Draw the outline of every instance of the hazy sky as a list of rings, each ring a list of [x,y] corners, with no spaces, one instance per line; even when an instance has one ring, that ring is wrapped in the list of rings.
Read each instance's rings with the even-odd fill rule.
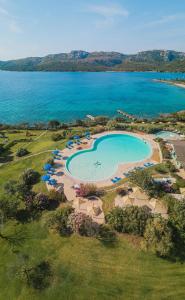
[[[0,0],[0,60],[30,56],[42,56],[51,53],[67,52],[73,49],[81,49],[89,51],[100,50],[111,51],[109,50],[118,51],[124,53],[134,53],[141,50],[158,49],[173,49],[185,51],[185,0],[107,0],[17,0]]]

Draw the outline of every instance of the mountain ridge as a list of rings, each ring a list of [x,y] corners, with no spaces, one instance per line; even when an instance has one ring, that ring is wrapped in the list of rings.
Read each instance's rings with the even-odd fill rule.
[[[172,50],[152,50],[142,51],[135,54],[125,54],[114,51],[106,52],[108,51],[98,51],[90,52],[82,50],[72,50],[71,52],[67,53],[49,54],[42,57],[28,57],[14,60],[0,61],[0,70],[15,71],[107,71],[164,71],[185,72],[185,52],[183,52]]]

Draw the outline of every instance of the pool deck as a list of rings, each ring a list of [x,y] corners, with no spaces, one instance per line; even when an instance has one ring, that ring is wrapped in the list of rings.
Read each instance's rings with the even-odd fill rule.
[[[139,166],[143,166],[144,163],[151,162],[156,164],[162,162],[162,157],[160,149],[158,143],[154,142],[155,135],[150,135],[139,133],[134,133],[126,131],[109,131],[98,134],[92,135],[90,140],[85,138],[81,140],[81,144],[79,145],[74,144],[72,149],[65,148],[59,153],[63,156],[60,160],[56,159],[55,162],[57,170],[56,175],[51,176],[57,180],[59,186],[64,185],[64,192],[66,196],[69,201],[73,201],[76,197],[75,189],[72,187],[76,184],[84,183],[88,183],[87,181],[83,181],[72,177],[66,169],[65,165],[68,158],[75,153],[80,150],[89,149],[93,146],[94,141],[99,138],[106,135],[117,134],[128,134],[142,139],[146,141],[151,145],[152,149],[152,155],[148,158],[142,161],[138,162],[122,164],[119,165],[116,172],[111,177],[101,181],[90,182],[96,184],[96,186],[100,188],[107,187],[114,185],[110,179],[116,176],[123,179],[126,177],[122,174],[127,172],[135,167]],[[48,186],[49,190],[52,187]]]

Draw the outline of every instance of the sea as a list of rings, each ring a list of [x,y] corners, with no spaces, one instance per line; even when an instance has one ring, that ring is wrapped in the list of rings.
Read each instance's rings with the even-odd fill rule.
[[[122,110],[139,117],[153,118],[160,114],[173,112],[185,109],[185,89],[168,84],[155,81],[157,79],[185,79],[185,74],[177,73],[136,72],[16,72],[0,71],[0,123],[8,123],[13,124],[25,122],[33,123],[38,122],[46,122],[50,120],[56,119],[62,122],[70,122],[79,119],[83,119],[89,114],[95,116],[100,115],[104,115],[112,117],[117,115],[117,110]]]

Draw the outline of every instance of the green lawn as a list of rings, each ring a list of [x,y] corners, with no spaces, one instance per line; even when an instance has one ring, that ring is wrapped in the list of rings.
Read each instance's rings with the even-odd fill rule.
[[[184,299],[185,289],[184,281],[185,277],[185,266],[178,263],[174,263],[166,261],[149,254],[147,254],[136,248],[124,237],[120,237],[116,246],[112,247],[106,247],[93,238],[89,238],[73,236],[69,238],[63,238],[52,232],[48,233],[42,218],[42,222],[37,222],[27,225],[29,232],[29,237],[25,244],[22,248],[20,253],[13,253],[4,242],[0,242],[0,254],[1,258],[0,271],[0,284],[1,288],[0,299],[38,300],[61,299],[107,299],[155,299]],[[49,288],[42,292],[36,292],[26,286],[25,284],[16,274],[23,262],[23,254],[29,255],[31,261],[38,262],[43,259],[50,260],[55,276]]]

